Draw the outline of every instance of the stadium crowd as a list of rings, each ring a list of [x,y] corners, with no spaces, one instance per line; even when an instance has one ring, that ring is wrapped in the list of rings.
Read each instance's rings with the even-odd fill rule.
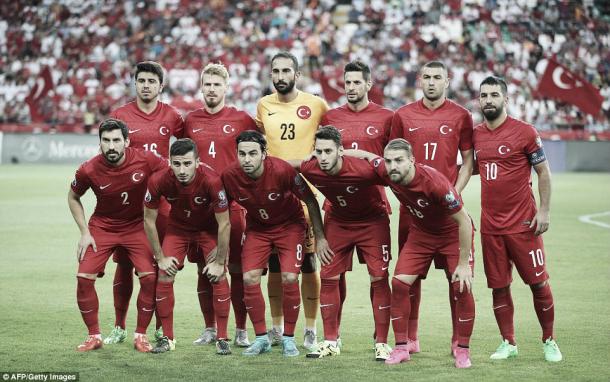
[[[279,50],[288,49],[304,64],[301,89],[321,95],[320,73],[339,78],[344,62],[358,58],[371,65],[374,81],[383,89],[385,106],[393,109],[421,97],[415,84],[418,67],[429,60],[442,59],[450,69],[451,80],[449,97],[470,110],[476,121],[482,120],[477,103],[478,86],[483,78],[493,73],[505,76],[509,83],[509,114],[531,122],[540,130],[581,127],[592,132],[607,130],[610,113],[610,43],[607,8],[595,1],[479,0],[332,1],[327,0],[262,1],[250,0],[234,2],[224,0],[202,1],[158,0],[154,2],[46,0],[38,2],[2,2],[0,8],[0,124],[30,124],[30,112],[25,100],[43,66],[51,67],[55,87],[40,107],[46,123],[73,131],[86,131],[107,116],[110,111],[134,97],[131,74],[134,63],[152,59],[163,64],[168,73],[162,99],[185,112],[202,106],[197,77],[206,62],[222,61],[228,68],[232,79],[229,95],[230,102],[254,115],[257,99],[271,91],[266,61]],[[565,65],[600,89],[604,98],[602,118],[596,120],[571,105],[537,97],[536,86],[546,66],[545,58],[553,54]]]

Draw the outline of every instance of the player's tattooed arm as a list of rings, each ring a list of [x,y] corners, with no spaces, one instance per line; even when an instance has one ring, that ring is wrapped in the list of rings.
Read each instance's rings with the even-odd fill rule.
[[[344,150],[344,155],[346,155],[362,159],[367,159],[365,160],[371,161],[379,157],[378,155],[362,150],[351,149],[348,149]]]
[[[145,232],[151,246],[155,259],[157,262],[160,269],[164,271],[170,276],[174,276],[178,270],[178,260],[174,257],[166,257],[163,253],[156,226],[156,222],[158,214],[158,209],[154,209],[144,206],[144,226]]]
[[[540,203],[538,210],[531,223],[530,228],[535,227],[535,235],[539,235],[542,234],[548,230],[550,223],[550,208],[551,186],[551,174],[548,162],[546,160],[533,166],[538,176],[538,188]]]
[[[77,261],[81,262],[86,251],[89,246],[91,246],[96,253],[97,249],[95,241],[88,228],[86,220],[83,206],[81,202],[81,195],[76,194],[71,188],[68,195],[68,204],[72,215],[81,233],[81,237],[79,240],[77,248]]]

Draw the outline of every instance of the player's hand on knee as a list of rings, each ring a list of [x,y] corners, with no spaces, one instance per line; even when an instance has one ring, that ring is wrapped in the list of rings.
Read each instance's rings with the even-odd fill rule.
[[[163,270],[166,273],[170,276],[175,276],[178,270],[178,266],[179,264],[178,260],[174,257],[169,256],[165,256],[160,260],[158,262],[159,269]]]
[[[215,283],[219,282],[222,278],[225,272],[225,269],[224,264],[218,264],[214,261],[215,262],[210,262],[204,267],[202,272],[203,274],[207,274],[207,276],[211,283]]]
[[[316,251],[319,259],[322,265],[328,265],[333,260],[334,254],[325,238],[316,240]]]
[[[452,282],[459,281],[459,291],[461,294],[464,290],[464,285],[469,293],[471,292],[473,278],[471,268],[467,263],[462,265],[458,265],[455,270],[452,276]]]
[[[533,228],[535,225],[535,235],[540,235],[547,231],[549,227],[550,223],[550,215],[548,212],[538,211],[532,220],[530,224],[529,228]]]
[[[96,251],[97,253],[97,247],[94,239],[92,235],[88,232],[85,232],[81,237],[78,244],[77,253],[77,261],[80,262],[82,261],[85,253],[88,247],[91,246],[95,253]]]

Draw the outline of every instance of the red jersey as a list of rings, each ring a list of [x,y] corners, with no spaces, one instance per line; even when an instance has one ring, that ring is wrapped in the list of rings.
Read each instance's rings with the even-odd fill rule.
[[[457,224],[449,217],[462,209],[463,203],[460,196],[446,177],[434,168],[419,163],[415,163],[415,175],[411,182],[406,186],[393,183],[388,176],[383,158],[377,158],[371,163],[378,175],[392,191],[400,202],[412,214],[411,224],[422,231],[432,234],[445,234],[458,229]]]
[[[237,202],[247,210],[247,228],[258,230],[271,226],[283,224],[291,221],[295,222],[300,220],[304,221],[304,214],[300,199],[308,187],[300,175],[286,162],[278,158],[268,156],[264,161],[264,170],[262,176],[255,180],[245,174],[238,163],[227,168],[221,175],[224,186],[229,198]]]
[[[337,175],[329,175],[320,169],[316,158],[301,163],[300,171],[327,199],[332,204],[327,211],[332,218],[343,221],[358,222],[373,220],[387,215],[385,204],[379,187],[380,179],[367,161],[344,155],[341,169]]]
[[[425,164],[436,169],[446,176],[454,185],[458,176],[457,156],[458,152],[472,149],[473,120],[469,111],[456,103],[447,99],[438,109],[431,110],[425,106],[422,100],[405,105],[397,110],[393,119],[390,139],[405,138],[412,146],[414,156],[417,163]]]
[[[183,134],[183,120],[181,115],[173,106],[159,101],[154,111],[150,114],[146,114],[138,108],[136,101],[132,101],[111,112],[110,117],[121,120],[127,124],[129,131],[130,146],[148,151],[151,151],[165,158],[169,157],[170,136],[181,138]]]
[[[248,130],[257,130],[256,122],[246,112],[236,109],[235,107],[227,106],[217,113],[211,114],[202,108],[191,112],[185,117],[185,125],[184,136],[192,139],[196,144],[198,148],[200,160],[215,169],[218,173],[222,173],[225,169],[237,161],[237,147],[235,139],[241,132]]]
[[[176,178],[172,168],[154,174],[149,181],[144,205],[149,208],[158,209],[162,195],[172,206],[167,226],[177,228],[183,231],[192,232],[206,231],[217,232],[218,227],[215,214],[228,211],[228,201],[219,175],[209,166],[202,164],[197,168],[193,181],[187,185],[182,185]]]
[[[481,180],[481,232],[485,234],[506,234],[530,231],[529,225],[537,210],[532,188],[531,167],[546,160],[541,140],[535,128],[531,125],[508,116],[505,121],[495,129],[490,131],[484,123],[476,125],[473,138],[475,153]]]
[[[89,221],[89,226],[93,226],[109,232],[122,232],[142,223],[143,219],[143,201],[146,190],[147,181],[153,172],[167,168],[167,160],[159,157],[153,153],[126,147],[125,152],[125,162],[118,167],[114,167],[108,163],[102,153],[81,164],[70,187],[79,196],[84,194],[89,188],[93,189],[97,199],[96,207]]]
[[[323,117],[321,121],[321,125],[333,125],[340,131],[342,136],[343,146],[348,149],[357,149],[364,150],[382,156],[385,147],[389,140],[393,115],[393,111],[370,101],[366,108],[358,112],[353,111],[346,105],[341,106],[328,111]]]

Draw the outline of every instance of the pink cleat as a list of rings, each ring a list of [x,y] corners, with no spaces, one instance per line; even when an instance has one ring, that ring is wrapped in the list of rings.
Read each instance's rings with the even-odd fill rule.
[[[410,356],[408,348],[408,345],[396,345],[390,354],[389,358],[385,360],[385,364],[391,365],[398,364],[405,362],[410,360]]]
[[[420,353],[420,348],[419,341],[418,339],[414,340],[410,340],[410,338],[407,342],[407,348],[410,354]]]
[[[453,340],[451,344],[451,354],[453,358],[456,358],[456,352],[458,348],[458,342],[457,340]]]
[[[465,348],[457,347],[455,351],[455,364],[456,368],[467,368],[471,367],[471,364],[469,348]]]

